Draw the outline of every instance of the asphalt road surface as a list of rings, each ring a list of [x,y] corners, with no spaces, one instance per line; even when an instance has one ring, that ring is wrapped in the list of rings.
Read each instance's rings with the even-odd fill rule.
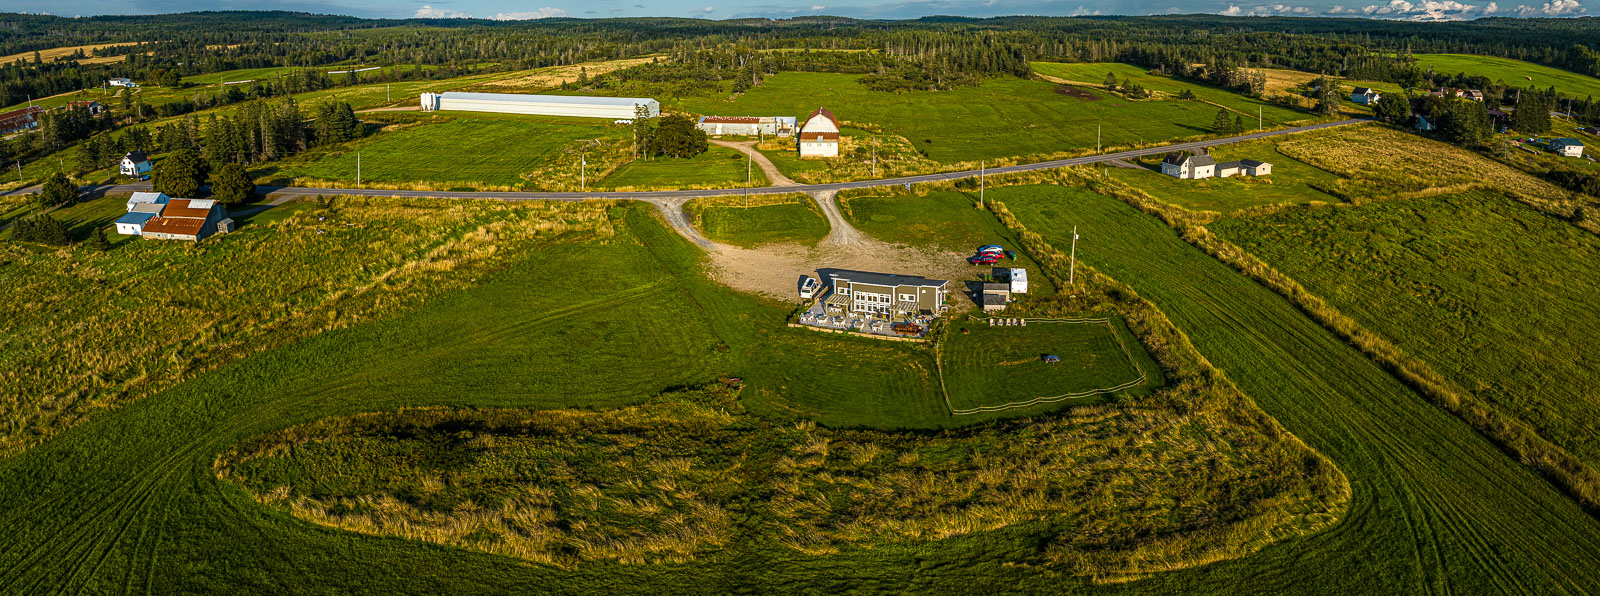
[[[835,192],[841,190],[948,181],[980,176],[978,169],[895,178],[807,185],[696,190],[612,192],[606,191],[582,192],[534,192],[444,191],[258,186],[257,192],[276,199],[321,195],[390,196],[514,200],[589,200],[598,199],[658,201],[669,199],[684,199],[745,194],[757,195],[764,194]],[[1184,150],[1192,150],[1365,122],[1369,119],[1348,119],[1299,127],[1259,132],[1231,137],[1166,145],[1113,153],[992,168],[985,170],[988,175],[1043,170],[1121,160]],[[120,193],[151,190],[150,183],[85,186],[82,191],[94,194]],[[38,191],[38,185],[2,193],[6,195]]]

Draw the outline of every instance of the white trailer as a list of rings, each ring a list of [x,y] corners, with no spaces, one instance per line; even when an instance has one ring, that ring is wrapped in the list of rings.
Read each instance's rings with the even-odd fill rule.
[[[1009,272],[1010,292],[1014,294],[1023,294],[1027,293],[1028,283],[1026,270],[1022,268],[1011,268]]]

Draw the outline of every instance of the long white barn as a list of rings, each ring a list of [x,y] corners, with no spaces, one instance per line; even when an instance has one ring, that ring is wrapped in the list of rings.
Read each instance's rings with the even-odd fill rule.
[[[634,118],[636,107],[645,105],[651,118],[660,114],[659,102],[650,98],[621,98],[611,97],[448,92],[442,94],[424,93],[420,96],[423,111],[446,110],[604,118],[613,120]]]

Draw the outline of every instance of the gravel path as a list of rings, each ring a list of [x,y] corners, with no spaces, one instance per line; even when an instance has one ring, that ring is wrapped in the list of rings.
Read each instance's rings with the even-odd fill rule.
[[[751,157],[753,161],[762,171],[772,186],[798,186],[799,184],[786,176],[772,163],[768,157],[754,148],[755,141],[738,142],[719,140],[710,140],[710,144],[736,149]]]

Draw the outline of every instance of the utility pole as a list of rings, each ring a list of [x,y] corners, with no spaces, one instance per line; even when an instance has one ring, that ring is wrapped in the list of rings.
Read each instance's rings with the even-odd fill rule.
[[[1097,124],[1097,154],[1102,151],[1102,143],[1101,141],[1102,137],[1101,130],[1103,125]]]
[[[1076,226],[1073,227],[1073,239],[1071,247],[1070,265],[1069,274],[1069,287],[1075,287],[1075,249],[1078,236],[1076,230]]]
[[[361,154],[358,150],[357,157],[357,167],[356,184],[358,188],[361,186]]]
[[[20,160],[15,162],[16,169],[18,173],[18,183],[22,182],[23,178],[23,174],[20,165]]]
[[[753,163],[753,156],[747,152],[747,180],[744,195],[744,205],[747,210],[748,206],[749,191],[753,181],[753,171],[752,167]]]
[[[386,82],[386,103],[392,101],[391,90],[391,84]]]
[[[586,189],[586,150],[580,154],[580,192],[585,191]]]
[[[872,160],[872,174],[875,179],[878,174],[876,163],[876,149],[878,144],[878,140],[876,136],[873,137]]]
[[[1263,110],[1263,106],[1258,106],[1258,131],[1262,130],[1264,127]]]

